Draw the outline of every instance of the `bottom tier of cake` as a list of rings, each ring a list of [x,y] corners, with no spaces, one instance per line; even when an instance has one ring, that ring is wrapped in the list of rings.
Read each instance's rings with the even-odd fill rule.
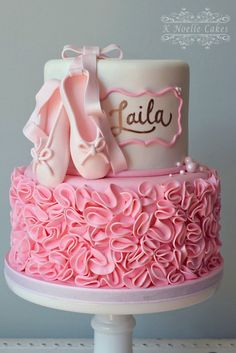
[[[8,260],[12,268],[29,276],[49,282],[61,284],[68,284],[80,287],[111,288],[149,288],[171,286],[208,276],[214,271],[222,267],[223,260],[220,254],[219,222],[220,206],[220,183],[215,171],[207,169],[201,172],[161,176],[118,178],[111,177],[99,180],[86,180],[79,177],[67,176],[65,182],[52,189],[39,185],[27,172],[25,167],[15,169],[12,175],[12,183],[10,191],[12,232],[11,237],[11,247]]]

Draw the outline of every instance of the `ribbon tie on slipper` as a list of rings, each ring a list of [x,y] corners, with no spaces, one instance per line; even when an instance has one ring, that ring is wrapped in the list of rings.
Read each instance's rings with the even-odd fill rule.
[[[82,152],[85,154],[83,158],[81,158],[81,164],[85,164],[84,163],[90,156],[94,156],[96,153],[103,152],[104,149],[105,149],[106,145],[106,143],[103,137],[99,137],[101,138],[97,138],[95,141],[91,142],[85,142],[85,141],[81,144],[79,146]],[[107,157],[104,153],[102,153],[102,155],[106,162],[109,163],[109,161]]]
[[[33,159],[33,171],[35,174],[38,164],[43,163],[46,165],[49,170],[51,175],[53,175],[53,171],[51,167],[49,165],[47,161],[51,159],[53,154],[53,152],[50,148],[46,147],[42,147],[42,141],[40,141],[40,143],[38,146],[31,149],[31,155]]]

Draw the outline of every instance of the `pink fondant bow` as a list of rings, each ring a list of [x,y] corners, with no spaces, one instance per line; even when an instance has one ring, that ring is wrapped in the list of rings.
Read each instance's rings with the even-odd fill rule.
[[[102,137],[95,140],[95,144],[93,141],[92,143],[86,142],[84,141],[81,145],[80,143],[80,148],[84,155],[81,159],[81,164],[83,165],[86,160],[91,156],[95,155],[95,153],[104,151],[105,146],[105,141]],[[104,153],[102,156],[105,160],[108,164],[109,162],[109,161]]]
[[[101,108],[99,93],[99,83],[97,77],[97,59],[107,59],[111,57],[110,54],[116,50],[117,53],[116,59],[120,59],[123,57],[123,53],[119,46],[115,44],[111,44],[106,47],[101,49],[98,46],[77,48],[70,45],[65,46],[62,51],[62,58],[74,58],[70,66],[69,70],[80,73],[84,71],[88,73],[88,81],[84,97],[84,108],[88,116],[92,117],[96,121],[99,126],[106,143],[110,162],[112,169],[115,174],[119,172],[127,169],[127,162],[116,140],[111,131],[110,124],[105,112]]]
[[[118,59],[122,59],[123,57],[123,53],[121,49],[118,45],[114,44],[111,44],[103,48],[100,48],[96,46],[87,47],[87,46],[80,48],[74,47],[76,46],[68,45],[64,46],[61,55],[63,59],[71,57],[76,57],[82,55],[91,54],[95,54],[97,58],[101,59],[105,59],[111,57],[110,55],[111,53],[116,51],[118,55],[114,57]]]

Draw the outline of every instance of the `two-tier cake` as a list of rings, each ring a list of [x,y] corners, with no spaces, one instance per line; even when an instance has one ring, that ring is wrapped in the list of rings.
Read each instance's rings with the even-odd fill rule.
[[[63,49],[62,59],[49,61],[45,66],[45,82],[36,97],[36,107],[24,129],[24,135],[34,144],[31,150],[32,160],[29,166],[17,168],[13,172],[10,192],[12,232],[8,263],[12,269],[27,276],[53,283],[82,287],[116,289],[155,288],[199,281],[221,270],[223,261],[220,252],[220,184],[216,171],[198,163],[188,156],[188,124],[189,68],[185,62],[174,60],[122,60],[122,52],[115,44],[102,49],[95,47],[85,47],[78,49],[68,45]],[[112,50],[118,57],[109,58]]]

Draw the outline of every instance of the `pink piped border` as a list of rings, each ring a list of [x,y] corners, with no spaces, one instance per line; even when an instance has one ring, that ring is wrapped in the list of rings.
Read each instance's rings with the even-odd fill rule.
[[[113,88],[108,91],[101,99],[101,101],[105,100],[110,94],[115,93],[119,93],[127,96],[134,97],[139,97],[144,95],[148,95],[152,97],[157,97],[162,96],[167,93],[172,92],[178,100],[179,101],[178,112],[178,130],[176,134],[175,134],[170,142],[165,141],[164,139],[160,138],[157,137],[146,141],[139,139],[135,138],[131,138],[121,142],[119,142],[119,145],[123,147],[124,146],[131,144],[136,144],[148,146],[157,143],[165,147],[170,147],[174,145],[178,136],[182,133],[181,116],[181,112],[183,104],[183,100],[180,94],[180,88],[178,87],[168,87],[160,91],[156,92],[150,90],[146,90],[136,93],[131,92],[121,88]]]

